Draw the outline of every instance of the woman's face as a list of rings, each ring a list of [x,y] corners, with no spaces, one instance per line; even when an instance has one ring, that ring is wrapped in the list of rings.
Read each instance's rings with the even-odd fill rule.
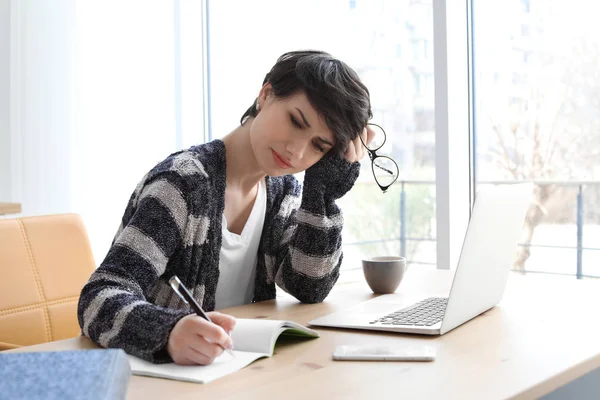
[[[261,91],[258,98],[259,112],[252,122],[250,129],[250,142],[257,161],[267,175],[274,176],[293,174],[306,170],[322,158],[335,144],[335,137],[303,92],[278,100],[273,94],[270,84],[266,84]]]

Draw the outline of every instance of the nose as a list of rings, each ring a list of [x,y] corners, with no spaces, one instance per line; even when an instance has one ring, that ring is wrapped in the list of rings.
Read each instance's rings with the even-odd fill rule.
[[[297,139],[288,141],[286,147],[286,151],[289,157],[293,160],[301,160],[307,147],[310,141],[302,137]]]

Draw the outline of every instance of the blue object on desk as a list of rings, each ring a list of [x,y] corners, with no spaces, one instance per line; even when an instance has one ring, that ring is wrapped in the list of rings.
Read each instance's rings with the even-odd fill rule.
[[[0,353],[0,399],[49,399],[53,400],[80,399],[124,399],[131,374],[129,363],[125,351],[118,349],[91,349],[89,350],[78,350],[47,352]]]

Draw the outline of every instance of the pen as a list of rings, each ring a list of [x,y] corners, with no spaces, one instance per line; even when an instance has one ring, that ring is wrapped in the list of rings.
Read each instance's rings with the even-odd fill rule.
[[[173,276],[169,281],[169,283],[172,288],[185,303],[190,305],[193,308],[197,315],[212,323],[210,318],[204,311],[197,302],[186,287],[182,283],[177,276]],[[235,358],[234,353],[229,349],[223,349],[234,358]]]

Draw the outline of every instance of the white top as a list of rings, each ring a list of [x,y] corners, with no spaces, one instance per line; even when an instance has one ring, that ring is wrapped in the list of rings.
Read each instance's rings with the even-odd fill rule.
[[[254,295],[256,269],[258,248],[265,219],[266,207],[266,189],[265,182],[260,180],[257,195],[252,210],[240,235],[230,232],[227,228],[227,221],[223,214],[222,233],[222,241],[219,264],[219,277],[215,300],[215,309],[228,308],[251,303]]]

